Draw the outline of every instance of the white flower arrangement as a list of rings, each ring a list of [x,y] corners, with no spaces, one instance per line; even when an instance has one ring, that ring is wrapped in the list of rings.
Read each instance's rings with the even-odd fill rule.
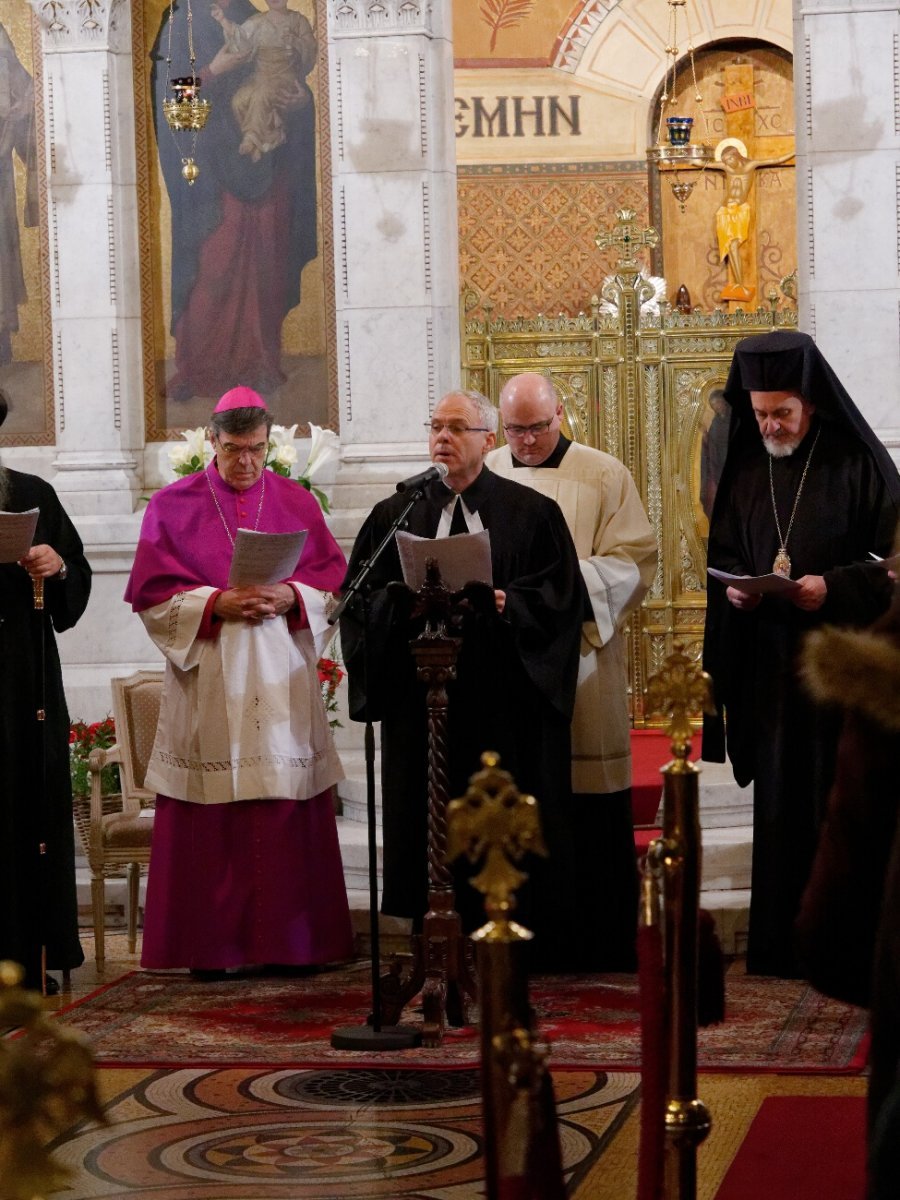
[[[320,475],[324,469],[339,460],[340,452],[339,438],[334,431],[311,424],[311,446],[303,473],[305,477],[311,480]]]
[[[328,499],[322,490],[314,486],[313,480],[322,474],[323,469],[339,458],[339,439],[333,431],[311,424],[311,441],[310,450],[303,470],[296,478],[297,482],[315,495],[325,513],[330,511]],[[276,473],[291,478],[291,468],[298,459],[293,443],[297,425],[287,428],[279,425],[272,425],[266,464]]]
[[[185,476],[202,471],[211,460],[213,455],[212,447],[206,437],[206,428],[202,426],[191,430],[182,431],[181,435],[187,445],[177,444],[169,449],[168,454],[171,467],[177,476]]]
[[[333,431],[311,424],[311,445],[303,471],[295,477],[297,483],[313,493],[326,514],[330,511],[328,499],[322,490],[314,486],[314,481],[322,472],[339,458],[339,438]],[[176,476],[187,476],[204,470],[213,457],[212,447],[206,436],[207,430],[203,426],[180,433],[186,444],[172,446],[168,452],[170,464]],[[274,423],[270,432],[265,466],[283,477],[291,478],[298,456],[294,443],[297,424],[287,427]]]

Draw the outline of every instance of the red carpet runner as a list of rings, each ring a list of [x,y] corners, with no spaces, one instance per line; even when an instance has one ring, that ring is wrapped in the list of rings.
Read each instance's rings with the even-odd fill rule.
[[[716,1200],[801,1200],[863,1200],[865,1185],[865,1101],[864,1097],[780,1096],[764,1100],[716,1196]]]
[[[632,769],[633,774],[632,791],[632,804],[635,825],[651,825],[655,820],[660,800],[663,780],[660,771],[672,758],[670,736],[659,729],[640,729],[631,731]],[[701,749],[701,735],[698,731],[692,740],[691,760],[699,760]]]

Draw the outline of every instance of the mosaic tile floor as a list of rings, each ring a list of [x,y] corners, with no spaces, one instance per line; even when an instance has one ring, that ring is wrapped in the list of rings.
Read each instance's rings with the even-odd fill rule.
[[[480,1155],[480,1101],[472,1071],[305,1071],[263,1068],[153,1070],[137,1067],[101,1069],[98,1086],[112,1124],[104,1128],[79,1127],[60,1140],[55,1153],[75,1172],[69,1187],[54,1194],[55,1200],[314,1200],[359,1197],[385,1200],[468,1200],[484,1196]],[[640,1108],[635,1098],[636,1075],[573,1071],[554,1075],[565,1164],[572,1200],[632,1200],[635,1193]],[[698,1153],[697,1200],[713,1200],[764,1098],[774,1095],[865,1095],[866,1080],[860,1076],[702,1075],[699,1089],[713,1116],[713,1131]],[[107,940],[107,971],[100,979],[93,965],[91,937],[84,936],[87,964],[73,974],[71,993],[47,1004],[57,1008],[139,967],[137,956],[128,956],[124,936],[111,932]]]
[[[151,1197],[155,1200],[223,1200],[240,1197],[255,1200],[322,1200],[326,1198],[384,1196],[440,1200],[464,1200],[485,1195],[480,1086],[476,1071],[366,1069],[309,1071],[243,1069],[154,1071],[137,1078],[113,1069],[102,1071],[104,1089],[114,1089],[106,1104],[109,1126],[77,1129],[57,1147],[56,1159],[74,1172],[69,1187],[54,1194],[62,1200],[93,1200],[100,1197]],[[563,1071],[554,1077],[564,1169],[571,1190],[576,1190],[637,1103],[637,1075]]]

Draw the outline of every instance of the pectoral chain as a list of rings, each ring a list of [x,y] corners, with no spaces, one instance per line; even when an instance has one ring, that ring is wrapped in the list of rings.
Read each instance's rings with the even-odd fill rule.
[[[214,503],[224,528],[229,541],[234,550],[235,545],[235,540],[232,534],[221,506],[214,487],[207,471],[206,476],[207,483]],[[260,519],[265,493],[265,471],[263,471],[262,478],[262,483],[256,516],[252,531],[257,531]]]
[[[786,532],[782,535],[775,498],[772,459],[769,455],[769,472],[770,490],[774,516],[779,543],[779,548],[773,562],[772,572],[790,579],[792,566],[791,559],[787,552],[787,544],[797,511],[799,501],[804,485],[814,450],[821,432],[820,426],[811,447],[801,477],[794,500]]]

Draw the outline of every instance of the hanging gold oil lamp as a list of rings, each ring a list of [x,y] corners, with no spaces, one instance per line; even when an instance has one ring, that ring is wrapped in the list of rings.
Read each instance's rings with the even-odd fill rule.
[[[713,159],[713,149],[707,142],[691,143],[694,120],[692,116],[667,113],[667,109],[675,104],[679,50],[678,43],[678,10],[684,8],[688,40],[687,53],[696,104],[701,105],[702,97],[697,84],[692,39],[686,13],[686,0],[667,0],[669,15],[667,38],[665,49],[666,65],[656,144],[647,149],[647,159],[652,164],[672,167],[670,183],[671,190],[682,211],[696,184],[678,173],[679,166],[693,166],[703,168]]]
[[[201,79],[196,73],[193,39],[191,0],[186,0],[187,41],[190,75],[177,78],[170,78],[171,72],[175,0],[170,0],[169,11],[165,93],[162,106],[165,119],[181,154],[181,148],[175,135],[185,133],[190,136],[190,149],[188,155],[182,155],[182,176],[191,187],[199,175],[199,169],[194,158],[197,134],[206,125],[211,109],[210,102],[200,97]]]

